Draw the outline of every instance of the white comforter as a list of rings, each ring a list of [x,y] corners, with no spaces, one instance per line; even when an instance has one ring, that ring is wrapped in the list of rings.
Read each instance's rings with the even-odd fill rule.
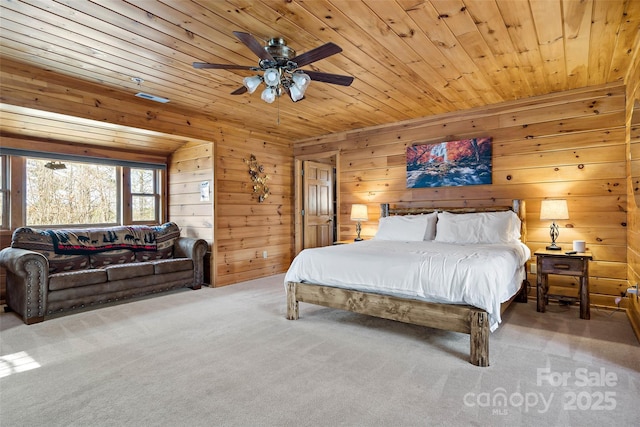
[[[494,331],[500,322],[500,304],[516,294],[526,273],[523,266],[530,256],[530,251],[523,243],[505,244],[459,245],[431,241],[411,242],[369,240],[350,244],[304,250],[295,258],[285,276],[285,282],[303,282],[411,298],[433,302],[471,305],[485,310],[489,313],[490,330]]]

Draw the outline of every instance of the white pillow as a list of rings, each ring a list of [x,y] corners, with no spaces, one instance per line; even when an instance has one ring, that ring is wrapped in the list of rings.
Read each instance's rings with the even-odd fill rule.
[[[438,242],[470,244],[495,243],[509,243],[517,241],[520,237],[520,227],[521,221],[513,211],[506,211],[504,212],[490,212],[459,214],[454,214],[447,212],[442,212],[438,214],[437,229],[435,239]]]
[[[437,213],[434,212],[430,214],[420,215],[410,215],[381,217],[379,221],[379,226],[374,239],[379,240],[414,241],[432,240],[435,236]]]

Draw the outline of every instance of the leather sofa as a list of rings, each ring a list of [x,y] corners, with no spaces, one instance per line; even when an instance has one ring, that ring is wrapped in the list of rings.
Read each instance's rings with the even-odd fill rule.
[[[7,272],[6,295],[7,309],[18,313],[26,324],[41,322],[49,315],[172,289],[184,287],[199,289],[203,283],[204,271],[204,256],[209,246],[205,240],[180,236],[180,230],[175,223],[170,222],[156,227],[138,226],[127,226],[81,229],[49,230],[20,227],[13,232],[11,246],[0,251],[0,264]]]

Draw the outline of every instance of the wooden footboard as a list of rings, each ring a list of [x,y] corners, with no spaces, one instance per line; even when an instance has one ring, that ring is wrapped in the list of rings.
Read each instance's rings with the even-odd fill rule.
[[[299,316],[298,302],[309,303],[412,324],[470,334],[470,362],[477,366],[489,366],[489,319],[486,311],[470,306],[441,304],[368,293],[326,286],[293,282],[287,282],[287,319],[296,320]]]

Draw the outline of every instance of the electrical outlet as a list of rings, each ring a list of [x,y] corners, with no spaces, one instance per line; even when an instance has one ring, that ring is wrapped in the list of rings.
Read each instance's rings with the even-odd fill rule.
[[[530,273],[533,274],[537,274],[537,264],[535,263],[530,263]]]
[[[268,254],[267,250],[264,250],[262,254],[262,255],[265,260],[268,256]]]

